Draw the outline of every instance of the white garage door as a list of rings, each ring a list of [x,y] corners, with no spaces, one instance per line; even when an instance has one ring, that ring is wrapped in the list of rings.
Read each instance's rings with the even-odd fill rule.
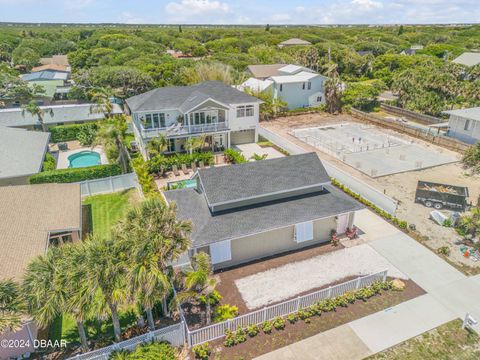
[[[255,130],[242,130],[244,131],[239,131],[231,132],[231,145],[237,145],[249,143],[254,143],[255,141]]]
[[[232,256],[231,255],[231,246],[230,240],[225,241],[216,243],[210,245],[210,255],[212,264],[215,264],[231,260]]]

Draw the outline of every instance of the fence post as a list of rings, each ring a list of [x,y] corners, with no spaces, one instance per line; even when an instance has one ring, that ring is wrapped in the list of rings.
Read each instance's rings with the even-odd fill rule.
[[[85,182],[86,184],[88,195],[89,196],[91,195],[90,184],[88,181]]]
[[[359,278],[361,277],[357,278],[356,285],[356,289],[359,289],[360,288],[361,278]]]
[[[383,281],[385,282],[387,278],[388,269],[387,271],[386,269],[383,273]]]
[[[296,307],[298,312],[300,309],[300,305],[301,299],[299,295],[297,298]]]
[[[330,285],[328,288],[328,293],[327,298],[331,298],[332,294],[332,288]]]
[[[266,307],[264,307],[263,310],[263,321],[264,323],[267,319],[266,312]]]
[[[191,335],[190,333],[187,325],[185,321],[184,324],[184,335],[187,341],[187,344],[188,348],[191,348],[192,344]]]

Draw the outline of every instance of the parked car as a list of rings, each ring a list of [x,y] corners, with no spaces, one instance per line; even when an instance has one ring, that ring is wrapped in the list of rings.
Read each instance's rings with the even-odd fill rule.
[[[451,185],[430,182],[422,181],[418,181],[415,197],[415,202],[423,204],[427,207],[432,207],[438,210],[444,208],[448,208],[462,211],[466,211],[472,205],[468,201],[469,193],[467,187],[463,187]]]

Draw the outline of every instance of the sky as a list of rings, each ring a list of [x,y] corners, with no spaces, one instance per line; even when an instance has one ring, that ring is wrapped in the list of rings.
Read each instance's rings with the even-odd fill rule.
[[[480,0],[0,0],[0,22],[11,22],[104,23],[153,24],[306,24],[356,24],[419,23],[467,23],[480,21]]]

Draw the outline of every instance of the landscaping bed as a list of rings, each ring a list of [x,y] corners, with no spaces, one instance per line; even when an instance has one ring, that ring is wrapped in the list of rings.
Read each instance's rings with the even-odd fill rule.
[[[252,359],[256,357],[288,345],[333,328],[404,302],[424,294],[426,292],[411,280],[405,280],[405,288],[403,291],[389,291],[383,292],[379,295],[375,295],[364,302],[359,300],[347,307],[337,307],[336,311],[325,312],[320,315],[311,316],[308,321],[303,320],[299,320],[292,324],[286,320],[284,330],[279,330],[273,329],[270,334],[265,334],[262,330],[254,337],[247,336],[247,340],[244,342],[231,347],[224,346],[225,337],[208,343],[211,351],[210,359]]]

